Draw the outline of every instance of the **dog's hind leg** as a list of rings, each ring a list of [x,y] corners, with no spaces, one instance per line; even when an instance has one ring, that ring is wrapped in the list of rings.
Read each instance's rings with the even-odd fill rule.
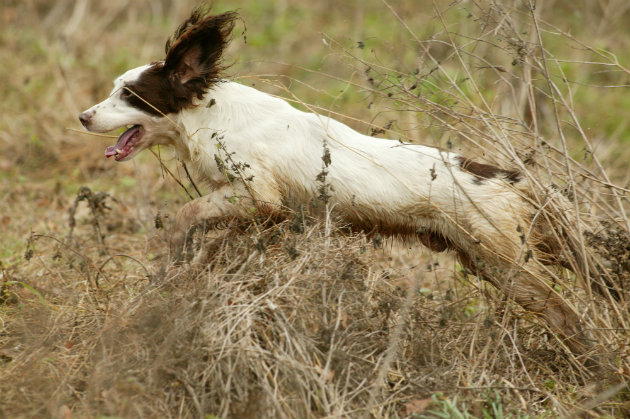
[[[461,247],[457,249],[458,256],[464,266],[492,284],[508,297],[516,302],[528,311],[544,319],[555,334],[576,354],[584,354],[589,347],[588,340],[583,330],[578,316],[565,299],[554,289],[550,275],[541,263],[533,256],[529,256],[516,234],[510,234],[510,231],[517,232],[516,228],[504,230],[505,235],[492,240],[488,237],[483,237],[480,244],[465,247],[475,251],[466,253]]]
[[[528,234],[531,222],[527,213],[519,213],[518,208],[512,208],[508,206],[506,211],[493,211],[493,225],[484,218],[473,219],[469,225],[472,233],[477,242],[470,243],[460,242],[456,249],[462,264],[467,268],[489,282],[528,311],[544,319],[552,331],[576,354],[584,354],[589,347],[587,336],[583,330],[578,316],[572,307],[554,287],[551,275],[540,261],[545,257],[537,250],[536,245],[539,241],[538,232]]]
[[[582,328],[580,320],[572,308],[552,286],[546,273],[532,261],[524,266],[505,266],[499,273],[497,269],[492,269],[493,272],[484,273],[483,277],[487,279],[504,293],[507,297],[511,298],[528,311],[537,315],[544,319],[552,330],[569,348],[576,355],[585,353],[589,346],[587,337]]]

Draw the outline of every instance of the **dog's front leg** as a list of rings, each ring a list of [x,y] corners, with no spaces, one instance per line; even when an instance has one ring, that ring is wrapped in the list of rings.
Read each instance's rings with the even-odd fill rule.
[[[181,261],[184,255],[184,251],[187,243],[196,229],[203,226],[211,226],[224,219],[243,216],[246,212],[246,207],[252,205],[252,198],[241,196],[240,191],[234,189],[232,186],[227,185],[214,191],[208,195],[198,198],[186,204],[178,211],[173,225],[171,229],[169,243],[171,258],[177,261]]]

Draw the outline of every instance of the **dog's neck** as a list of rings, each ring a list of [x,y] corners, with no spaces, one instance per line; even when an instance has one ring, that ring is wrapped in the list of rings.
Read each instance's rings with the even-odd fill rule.
[[[216,187],[225,182],[225,173],[221,173],[217,165],[216,158],[229,159],[232,153],[237,153],[235,158],[244,163],[252,163],[247,161],[265,153],[254,152],[267,144],[262,139],[272,136],[278,139],[278,117],[282,112],[286,117],[285,124],[294,124],[296,113],[301,113],[283,100],[245,85],[230,81],[224,80],[211,87],[201,99],[195,99],[192,106],[177,114],[169,115],[177,126],[177,135],[169,142],[174,147],[177,157],[195,170],[198,174]],[[225,162],[228,168],[235,163]]]
[[[226,135],[237,133],[248,136],[254,134],[253,126],[264,130],[265,122],[273,119],[276,112],[290,105],[284,101],[250,87],[227,80],[222,80],[210,88],[201,99],[195,99],[192,106],[178,114],[174,115],[175,121],[178,126],[178,135],[173,144],[179,158],[185,161],[195,162],[196,150],[207,145],[210,141],[219,145],[223,143]],[[261,130],[257,134],[265,134]]]

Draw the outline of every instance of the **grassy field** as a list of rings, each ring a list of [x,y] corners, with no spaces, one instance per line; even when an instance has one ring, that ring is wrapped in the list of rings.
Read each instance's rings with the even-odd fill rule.
[[[198,2],[186,1],[31,1],[4,1],[0,10],[0,193],[0,417],[204,417],[624,418],[630,415],[629,217],[630,213],[630,6],[626,0],[576,1],[454,1],[306,0],[215,2],[214,11],[238,9],[241,16],[228,51],[226,77],[286,98],[299,107],[334,116],[361,132],[452,149],[504,167],[517,167],[571,199],[596,234],[575,233],[616,284],[618,299],[590,292],[589,281],[564,270],[556,272],[556,289],[576,308],[594,336],[593,357],[589,365],[566,349],[543,323],[461,268],[450,255],[435,255],[419,245],[377,240],[339,230],[333,219],[298,213],[284,222],[259,228],[235,224],[209,234],[204,266],[169,266],[167,260],[166,232],[171,218],[193,190],[178,161],[166,150],[147,151],[131,162],[118,164],[102,157],[112,139],[83,133],[76,116],[109,93],[114,77],[132,67],[163,58],[165,39]],[[201,178],[196,180],[203,193],[209,190]]]

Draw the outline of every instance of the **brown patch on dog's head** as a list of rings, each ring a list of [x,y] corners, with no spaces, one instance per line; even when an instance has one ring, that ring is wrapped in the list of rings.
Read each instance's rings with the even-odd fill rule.
[[[460,156],[456,157],[459,163],[459,165],[462,170],[471,174],[475,177],[474,182],[478,184],[482,184],[482,180],[491,179],[501,175],[507,181],[512,184],[517,183],[521,178],[519,171],[509,171],[487,164],[479,163],[467,158]]]
[[[207,90],[219,80],[220,73],[225,68],[222,64],[222,55],[229,42],[235,19],[239,16],[234,12],[228,12],[218,15],[207,15],[207,11],[201,8],[193,11],[190,17],[184,21],[166,43],[166,56],[164,61],[154,63],[134,82],[123,87],[131,92],[123,97],[131,105],[157,116],[177,112],[191,105],[194,98],[201,99]]]

